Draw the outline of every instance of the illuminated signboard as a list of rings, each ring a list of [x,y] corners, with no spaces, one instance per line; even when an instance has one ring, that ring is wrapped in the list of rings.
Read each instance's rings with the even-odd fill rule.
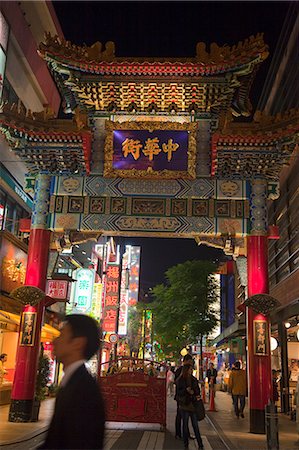
[[[47,280],[46,291],[46,295],[47,295],[53,298],[61,300],[68,300],[69,298],[69,287],[70,285],[68,281],[64,280]]]
[[[94,318],[98,321],[100,320],[101,316],[102,304],[102,300],[103,284],[101,283],[94,283],[93,293],[92,298],[92,304],[91,311]]]
[[[106,283],[105,285],[106,289],[105,296],[105,306],[104,310],[103,319],[102,329],[104,332],[108,332],[112,333],[116,332],[118,311],[119,299],[119,284],[120,272],[119,265],[114,263],[108,263],[106,270]]]
[[[139,287],[139,283],[140,261],[140,247],[138,246],[132,246],[131,249],[130,270],[129,285],[129,306],[132,306],[137,303],[138,299]]]
[[[196,123],[182,123],[168,122],[166,123],[154,122],[150,124],[147,122],[112,122],[106,121],[107,134],[105,146],[105,155],[104,176],[110,176],[133,177],[139,176],[163,178],[195,178],[196,140]]]
[[[91,308],[91,302],[93,290],[94,280],[94,271],[90,269],[79,269],[76,273],[76,280],[77,278],[75,290],[74,305],[76,309],[83,313],[89,312]]]
[[[15,246],[9,241],[3,238],[2,238],[0,250],[0,280],[1,290],[9,293],[18,287],[24,285],[25,281],[27,261],[27,254],[22,250]]]
[[[122,336],[127,335],[128,306],[129,294],[128,286],[129,266],[130,258],[131,246],[126,246],[126,251],[122,259],[122,270],[121,283],[120,300],[119,311],[118,330],[118,334]]]
[[[169,170],[176,171],[181,170],[186,171],[188,164],[188,131],[176,131],[158,130],[153,133],[143,130],[118,130],[113,132],[113,146],[114,150],[113,159],[113,168],[125,170],[132,169],[147,170],[150,168],[155,171]]]

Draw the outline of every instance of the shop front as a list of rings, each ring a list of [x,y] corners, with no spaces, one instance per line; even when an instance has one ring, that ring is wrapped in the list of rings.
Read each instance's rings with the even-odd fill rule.
[[[7,359],[4,364],[4,375],[0,379],[0,404],[8,404],[10,401],[11,390],[14,377],[20,322],[21,306],[17,301],[10,297],[10,293],[15,289],[24,285],[27,262],[27,246],[10,233],[2,230],[0,238],[1,241],[0,258],[0,354],[7,354]],[[41,341],[44,347],[51,345],[53,339],[59,335],[58,329],[46,322],[42,328]],[[46,311],[45,317],[45,321],[49,321],[48,315]],[[53,364],[54,366],[54,360],[52,356]]]
[[[273,374],[277,382],[278,398],[277,405],[280,411],[286,413],[291,414],[295,409],[296,402],[295,397],[296,389],[299,377],[299,315],[291,315],[283,317],[282,312],[281,315],[282,319],[272,327],[271,340],[271,359]]]

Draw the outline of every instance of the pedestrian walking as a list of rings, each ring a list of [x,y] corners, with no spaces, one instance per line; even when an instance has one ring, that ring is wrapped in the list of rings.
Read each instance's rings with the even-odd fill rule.
[[[188,450],[189,441],[189,437],[188,422],[190,417],[193,428],[199,449],[203,449],[203,444],[199,429],[194,403],[195,401],[200,399],[200,390],[199,386],[198,381],[192,374],[193,369],[192,365],[185,365],[182,370],[182,374],[177,383],[178,402],[183,422],[183,434],[184,448]]]
[[[54,352],[58,360],[64,365],[64,375],[57,395],[54,412],[45,441],[39,448],[44,449],[103,449],[105,417],[104,405],[98,383],[86,369],[85,364],[99,349],[100,341],[100,332],[96,321],[89,316],[75,314],[67,316],[60,335],[54,342]]]
[[[214,364],[212,363],[209,364],[209,369],[207,370],[207,374],[209,389],[209,397],[211,397],[211,390],[213,390],[214,391],[214,395],[215,397],[215,387],[217,375],[217,371],[214,367]]]
[[[167,372],[167,394],[171,397],[175,396],[174,395],[174,380],[175,382],[174,368],[171,367]]]
[[[6,353],[2,353],[0,356],[0,386],[3,383],[4,377],[7,373],[7,371],[4,366],[4,365],[7,361],[7,355]]]
[[[182,418],[181,411],[179,407],[177,389],[177,382],[180,378],[182,374],[183,367],[186,365],[192,365],[193,367],[193,361],[192,357],[189,353],[183,357],[183,365],[178,368],[175,372],[175,382],[174,380],[175,386],[175,394],[174,399],[177,403],[177,409],[175,423],[175,438],[178,439],[182,439]],[[194,437],[191,437],[188,428],[188,432],[191,439],[194,439]]]
[[[245,370],[242,370],[239,361],[235,362],[235,366],[234,370],[232,370],[229,381],[229,384],[232,395],[235,413],[237,418],[241,417],[244,418],[245,398],[247,390],[247,385],[246,374]]]
[[[276,403],[279,399],[278,385],[277,380],[277,375],[278,375],[276,370],[274,369],[272,369],[272,386],[273,398],[273,402]]]

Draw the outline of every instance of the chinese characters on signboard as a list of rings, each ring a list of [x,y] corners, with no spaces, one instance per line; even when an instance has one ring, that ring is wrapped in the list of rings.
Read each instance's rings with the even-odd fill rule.
[[[156,130],[153,132],[146,130],[115,130],[113,133],[113,168],[120,170],[128,170],[132,169],[145,170],[151,169],[155,171],[169,170],[172,171],[187,171],[188,167],[188,131],[169,130]]]
[[[46,295],[47,295],[53,298],[61,300],[68,300],[69,298],[69,282],[65,280],[47,280],[46,291]]]
[[[129,265],[130,251],[130,246],[126,246],[126,251],[123,256],[122,261],[121,287],[120,296],[119,314],[118,323],[118,335],[126,335],[127,333],[128,306],[129,293],[128,286]]]
[[[22,315],[21,326],[20,341],[20,345],[23,346],[34,346],[35,335],[36,327],[37,313],[35,312],[28,312],[24,311]]]
[[[254,333],[254,354],[259,356],[263,356],[268,355],[268,344],[269,340],[268,329],[267,321],[263,320],[255,320],[253,321]]]
[[[74,303],[76,305],[76,309],[83,313],[87,313],[91,308],[91,304],[94,282],[94,271],[90,269],[80,269],[77,271],[76,278],[77,278],[75,294]]]
[[[94,318],[98,321],[100,321],[101,316],[102,304],[102,296],[103,284],[101,283],[94,283],[93,293],[92,298],[92,304],[91,311],[93,315]]]
[[[134,305],[138,302],[139,284],[140,261],[140,247],[138,246],[132,246],[131,249],[130,272],[129,295],[129,306],[133,306]]]
[[[120,272],[119,265],[114,263],[115,264],[108,263],[106,271],[106,286],[105,305],[103,317],[103,321],[102,330],[105,332],[109,332],[111,333],[116,332],[117,322],[117,317],[119,301],[119,284]]]

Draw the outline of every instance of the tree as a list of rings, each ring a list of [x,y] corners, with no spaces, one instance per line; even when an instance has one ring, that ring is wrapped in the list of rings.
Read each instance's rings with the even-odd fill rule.
[[[128,318],[128,331],[127,335],[128,339],[128,343],[130,348],[131,357],[133,354],[138,356],[138,352],[141,345],[142,337],[142,332],[141,328],[142,324],[142,311],[141,306],[137,305],[129,307]]]
[[[202,339],[203,335],[207,335],[216,327],[218,320],[215,308],[215,303],[218,298],[218,288],[214,279],[211,275],[216,272],[217,266],[211,262],[201,261],[188,261],[170,268],[166,273],[167,285],[160,284],[153,288],[153,295],[155,300],[151,306],[153,310],[155,319],[154,323],[156,338],[162,346],[166,355],[170,348],[172,353],[177,352],[184,346],[189,345]]]

